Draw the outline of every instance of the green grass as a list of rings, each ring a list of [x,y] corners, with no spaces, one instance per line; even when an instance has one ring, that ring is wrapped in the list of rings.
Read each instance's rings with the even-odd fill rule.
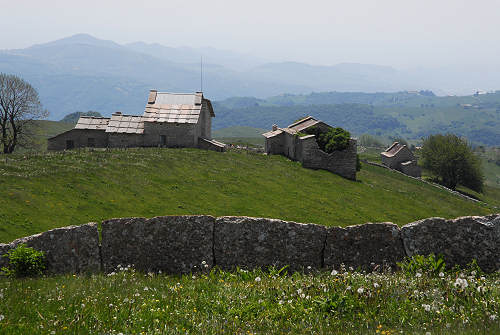
[[[315,272],[308,274],[283,275],[272,269],[268,271],[244,271],[225,272],[217,270],[181,276],[169,276],[154,274],[142,274],[129,269],[106,275],[77,276],[71,275],[31,279],[0,279],[0,334],[244,334],[428,334],[498,334],[500,330],[500,280],[498,274],[484,276],[470,271],[446,273],[441,277],[424,273],[419,277],[400,273],[390,274],[377,273],[365,274],[342,269],[336,274],[325,272]],[[468,285],[455,285],[461,275]]]
[[[437,216],[452,218],[464,215],[485,215],[499,210],[462,199],[442,190],[385,169],[364,164],[357,181],[351,181],[326,171],[305,169],[298,163],[279,156],[270,156],[233,152],[220,153],[195,149],[138,149],[99,151],[78,150],[67,152],[13,155],[0,157],[0,242],[7,242],[16,238],[63,226],[74,225],[116,217],[198,214],[222,215],[241,215],[276,218],[301,222],[343,226],[372,222],[390,221],[402,225],[423,218]]]

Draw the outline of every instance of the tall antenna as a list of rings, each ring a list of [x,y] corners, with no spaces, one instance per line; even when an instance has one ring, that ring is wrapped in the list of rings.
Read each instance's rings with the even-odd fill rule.
[[[203,63],[202,56],[200,56],[200,92],[203,92]]]

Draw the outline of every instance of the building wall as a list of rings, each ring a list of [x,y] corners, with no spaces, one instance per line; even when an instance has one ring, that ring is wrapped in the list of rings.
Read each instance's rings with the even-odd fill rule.
[[[199,137],[210,139],[212,138],[211,131],[211,120],[212,118],[209,111],[207,103],[204,101],[203,103],[199,121],[200,125],[200,132],[201,130]]]
[[[284,138],[285,134],[283,133],[281,134],[273,137],[267,138],[265,140],[265,152],[268,154],[285,154],[284,147]]]
[[[113,148],[130,147],[139,147],[143,146],[143,138],[142,134],[115,133],[109,133],[109,147]]]
[[[421,176],[421,169],[418,165],[416,159],[415,161],[411,161],[411,163],[409,164],[400,164],[398,170],[399,170],[405,174],[411,176],[420,178]]]
[[[336,151],[330,154],[323,151],[318,147],[315,137],[308,137],[303,139],[298,139],[301,141],[300,148],[301,146],[302,165],[307,168],[318,169],[324,169],[332,172],[349,179],[356,180],[356,159],[357,155],[356,146],[356,139],[350,139],[349,147],[341,151]]]
[[[48,139],[48,150],[63,150],[67,149],[67,141],[73,141],[74,147],[75,148],[89,147],[93,146],[89,142],[89,138],[94,140],[93,147],[103,148],[108,146],[108,134],[103,130],[77,129],[73,129],[63,133],[56,136],[52,138]]]
[[[144,122],[143,146],[160,146],[161,144],[160,140],[162,135],[166,136],[166,147],[197,147],[198,143],[199,124],[184,124],[180,123],[178,124],[150,122]]]

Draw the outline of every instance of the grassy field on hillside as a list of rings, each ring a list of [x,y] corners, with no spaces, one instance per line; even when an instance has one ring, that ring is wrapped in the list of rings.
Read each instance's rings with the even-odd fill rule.
[[[75,225],[117,217],[195,214],[226,215],[241,215],[276,218],[301,222],[343,226],[372,222],[390,221],[402,225],[423,218],[437,216],[452,218],[463,215],[482,215],[499,211],[458,197],[447,192],[382,168],[366,165],[358,175],[358,181],[350,181],[329,172],[302,168],[300,163],[291,161],[281,156],[270,156],[233,152],[220,153],[195,149],[143,149],[79,151],[2,156],[0,160],[0,243],[57,227]]]
[[[337,272],[314,272],[307,274],[280,275],[277,270],[265,271],[250,271],[240,270],[229,272],[214,270],[209,272],[177,276],[138,273],[127,268],[106,275],[78,276],[62,276],[23,280],[0,278],[0,333],[5,334],[229,334],[423,334],[498,334],[500,330],[500,282],[498,274],[482,275],[471,270],[446,272],[439,274],[372,273],[366,274],[341,269]]]

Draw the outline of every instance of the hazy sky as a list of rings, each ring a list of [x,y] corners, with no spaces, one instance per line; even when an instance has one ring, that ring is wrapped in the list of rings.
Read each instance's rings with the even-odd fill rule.
[[[399,0],[364,0],[322,1],[308,0],[294,1],[253,0],[249,1],[195,0],[123,0],[119,1],[97,0],[78,1],[66,0],[0,0],[0,49],[20,48],[57,39],[78,33],[87,33],[99,38],[113,40],[119,43],[138,41],[153,42],[171,46],[213,47],[238,51],[276,61],[293,60],[316,64],[335,64],[341,62],[352,62],[389,65],[401,68],[422,66],[469,65],[478,64],[500,68],[500,0],[421,0],[417,1]]]

